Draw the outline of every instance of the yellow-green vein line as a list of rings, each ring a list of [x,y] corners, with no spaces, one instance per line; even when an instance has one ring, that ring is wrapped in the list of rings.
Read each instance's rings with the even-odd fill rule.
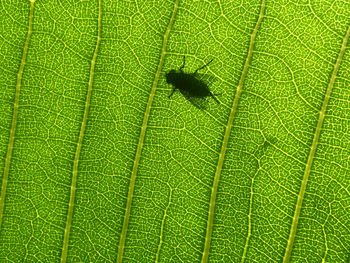
[[[248,53],[241,76],[239,81],[234,100],[233,105],[231,109],[229,119],[225,130],[224,137],[220,153],[219,155],[217,167],[212,188],[210,202],[209,206],[208,219],[204,248],[202,258],[202,262],[208,262],[209,253],[211,242],[212,233],[214,218],[214,213],[216,202],[216,197],[221,173],[230,134],[233,121],[237,108],[239,99],[242,92],[243,86],[248,70],[253,53],[256,36],[261,23],[264,16],[265,10],[265,1],[267,0],[262,0],[260,12],[257,22],[251,36]]]
[[[298,196],[289,236],[283,260],[284,263],[290,262],[290,259],[293,247],[301,209],[309,176],[312,166],[313,161],[321,131],[329,99],[331,95],[335,80],[345,51],[350,34],[350,25],[343,40],[342,46],[337,59],[330,79],[322,106],[319,115],[318,121],[313,140],[308,159],[305,169],[303,178]]]
[[[95,49],[93,55],[91,62],[90,69],[88,86],[88,90],[85,103],[83,119],[81,125],[79,136],[73,163],[73,167],[71,187],[67,218],[66,223],[64,234],[63,246],[62,251],[61,262],[66,262],[67,258],[68,250],[69,239],[73,213],[76,191],[76,185],[78,172],[79,160],[81,152],[83,140],[85,132],[89,110],[94,76],[95,66],[96,61],[101,39],[102,7],[102,0],[98,0],[98,20],[97,37]]]
[[[179,0],[175,0],[174,6],[172,14],[170,20],[163,38],[160,60],[158,66],[152,86],[146,108],[139,137],[139,139],[132,171],[129,187],[124,219],[118,247],[117,263],[121,263],[122,262],[125,244],[126,238],[126,234],[128,227],[129,219],[131,210],[131,206],[134,189],[136,177],[137,172],[142,150],[144,140],[148,121],[152,104],[156,89],[162,69],[165,58],[167,41],[175,19],[178,7]]]
[[[162,247],[163,242],[164,232],[165,220],[167,216],[168,210],[172,201],[172,198],[173,192],[172,188],[168,185],[170,190],[170,195],[169,200],[164,212],[161,224],[160,238],[160,242],[159,242],[157,251],[156,256],[155,262],[158,263],[159,261],[160,251]]]
[[[243,263],[245,262],[248,249],[249,243],[251,236],[251,230],[252,214],[253,204],[254,186],[255,178],[260,170],[260,159],[259,162],[259,168],[254,176],[251,181],[251,187],[250,192],[251,190],[250,197],[249,205],[248,224],[248,231],[245,244],[243,253],[241,261],[241,263]]]
[[[7,188],[9,172],[10,170],[10,165],[13,151],[14,141],[18,116],[19,98],[21,86],[22,77],[26,60],[29,44],[32,32],[33,23],[34,5],[35,0],[30,0],[30,10],[29,15],[28,30],[27,35],[24,46],[23,51],[21,62],[17,75],[17,80],[16,84],[15,97],[13,111],[12,121],[9,140],[8,145],[7,153],[6,154],[4,171],[1,188],[0,203],[0,230],[1,228],[3,216],[5,200]]]

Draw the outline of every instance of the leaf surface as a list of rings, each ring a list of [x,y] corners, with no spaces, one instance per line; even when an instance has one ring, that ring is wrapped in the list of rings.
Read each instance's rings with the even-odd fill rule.
[[[0,68],[1,81],[0,104],[0,146],[2,171],[0,205],[0,260],[6,262],[246,262],[348,262],[350,257],[350,22],[350,1],[283,1],[254,0],[250,1],[38,1],[32,0],[19,2],[1,1],[0,54],[3,59]],[[220,101],[220,106],[209,97],[206,109],[196,108],[178,91],[169,99],[171,88],[165,81],[165,73],[180,66],[186,55],[185,72],[192,72],[214,58],[213,62],[201,72],[216,78],[210,88]]]

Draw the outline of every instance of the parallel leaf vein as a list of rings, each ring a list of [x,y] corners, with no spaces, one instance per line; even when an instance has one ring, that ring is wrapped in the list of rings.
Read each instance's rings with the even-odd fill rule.
[[[145,112],[142,124],[134,162],[131,176],[129,186],[126,206],[122,229],[119,242],[118,249],[117,262],[122,262],[125,244],[126,239],[126,235],[128,227],[130,214],[131,210],[131,206],[137,173],[142,151],[147,126],[151,108],[156,89],[160,76],[165,59],[167,42],[175,19],[178,8],[179,0],[175,0],[174,6],[168,26],[164,35],[163,40],[160,59],[155,76],[150,93]]]
[[[5,164],[3,178],[1,187],[0,204],[0,230],[2,223],[4,208],[7,187],[11,161],[12,157],[17,121],[18,116],[19,98],[23,74],[26,61],[29,44],[31,38],[33,25],[34,9],[34,0],[30,0],[30,8],[27,35],[23,49],[22,57],[20,66],[17,74],[17,78],[14,103],[12,120],[10,134],[9,138],[8,147],[5,159]]]
[[[308,180],[311,170],[314,157],[318,143],[326,111],[328,104],[339,68],[346,49],[348,40],[350,35],[350,25],[344,37],[342,45],[336,61],[334,65],[333,71],[328,85],[322,106],[320,111],[318,120],[313,140],[308,159],[305,169],[303,178],[301,183],[301,187],[298,196],[294,214],[291,228],[283,261],[285,263],[290,261],[290,259],[293,247],[301,209],[304,198],[305,193]]]
[[[72,180],[71,185],[70,198],[68,207],[68,211],[64,235],[63,245],[61,258],[61,262],[66,262],[67,258],[68,250],[69,239],[71,226],[76,192],[76,187],[78,171],[79,161],[85,132],[90,105],[92,90],[93,83],[95,72],[95,66],[98,52],[101,40],[101,34],[102,12],[101,8],[102,4],[102,0],[99,0],[98,5],[99,9],[98,14],[98,20],[97,37],[95,49],[93,55],[90,66],[89,80],[88,85],[88,89],[85,103],[83,119],[81,125],[80,131],[73,163]]]
[[[247,56],[241,76],[239,81],[234,100],[233,105],[231,109],[229,119],[225,130],[224,137],[220,153],[219,155],[217,167],[212,188],[210,201],[209,206],[208,219],[206,233],[204,248],[202,256],[202,262],[208,262],[209,250],[210,249],[212,232],[214,220],[214,212],[215,208],[217,191],[221,173],[228,144],[229,138],[231,131],[233,121],[237,108],[239,99],[243,89],[244,82],[246,77],[253,53],[254,49],[255,41],[257,34],[259,28],[265,13],[265,0],[262,0],[261,5],[259,16],[257,22],[253,31],[250,38],[250,42]]]

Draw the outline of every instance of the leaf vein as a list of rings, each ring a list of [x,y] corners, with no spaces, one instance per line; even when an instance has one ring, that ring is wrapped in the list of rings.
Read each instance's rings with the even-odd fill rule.
[[[97,37],[95,49],[93,55],[90,66],[89,80],[88,85],[88,89],[84,109],[84,113],[79,134],[76,150],[73,163],[72,179],[70,193],[70,198],[68,208],[66,224],[64,232],[64,238],[62,248],[61,262],[66,262],[67,258],[68,250],[69,239],[71,226],[76,192],[76,187],[78,171],[79,160],[81,152],[87,121],[90,105],[92,90],[93,83],[95,72],[95,66],[99,48],[101,40],[101,28],[102,18],[101,20],[102,12],[101,8],[102,0],[99,0],[98,5],[98,14]]]
[[[239,81],[234,100],[231,110],[228,122],[225,130],[224,137],[221,149],[219,156],[218,163],[214,178],[209,206],[208,219],[206,233],[204,248],[202,256],[202,262],[208,262],[209,250],[210,249],[212,232],[214,220],[214,214],[216,199],[217,191],[221,173],[230,135],[233,121],[237,108],[239,99],[243,89],[243,85],[246,77],[253,53],[254,49],[255,41],[257,34],[258,30],[260,26],[265,13],[265,0],[262,0],[261,5],[259,16],[254,29],[252,33],[250,38],[250,42],[247,56],[241,76]]]
[[[17,75],[17,79],[16,86],[12,120],[8,145],[8,147],[5,159],[5,164],[4,171],[1,188],[0,203],[0,230],[1,228],[3,216],[5,200],[9,174],[10,166],[13,150],[14,145],[14,141],[16,130],[18,114],[19,102],[19,98],[22,81],[22,78],[26,61],[29,44],[31,37],[33,25],[34,9],[34,0],[30,0],[30,6],[27,37],[26,38],[23,50],[21,62]]]
[[[121,263],[123,259],[123,256],[126,238],[126,234],[128,227],[129,220],[132,200],[134,189],[137,171],[141,156],[142,149],[144,142],[145,135],[149,117],[152,104],[156,89],[165,59],[167,41],[169,37],[176,15],[178,8],[179,0],[174,1],[174,7],[167,28],[163,37],[162,49],[160,59],[158,66],[152,86],[147,104],[142,124],[135,156],[135,158],[132,170],[128,192],[124,218],[118,248],[117,262]]]
[[[307,163],[306,165],[302,182],[296,205],[291,228],[284,256],[283,261],[285,263],[290,261],[290,259],[293,247],[301,209],[304,198],[305,193],[308,180],[311,170],[313,161],[321,131],[329,99],[331,95],[333,86],[345,51],[350,34],[350,25],[344,37],[342,45],[336,61],[334,65],[333,71],[328,85],[322,106],[320,111],[318,120],[312,144]]]

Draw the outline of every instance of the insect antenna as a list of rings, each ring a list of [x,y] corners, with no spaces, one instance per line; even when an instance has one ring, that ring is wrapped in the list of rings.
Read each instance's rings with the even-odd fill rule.
[[[197,69],[193,74],[196,74],[199,70],[203,69],[209,65],[213,60],[212,58],[208,63]]]
[[[181,67],[178,69],[181,71],[183,71],[183,69],[185,66],[185,57],[184,55],[183,63]]]

